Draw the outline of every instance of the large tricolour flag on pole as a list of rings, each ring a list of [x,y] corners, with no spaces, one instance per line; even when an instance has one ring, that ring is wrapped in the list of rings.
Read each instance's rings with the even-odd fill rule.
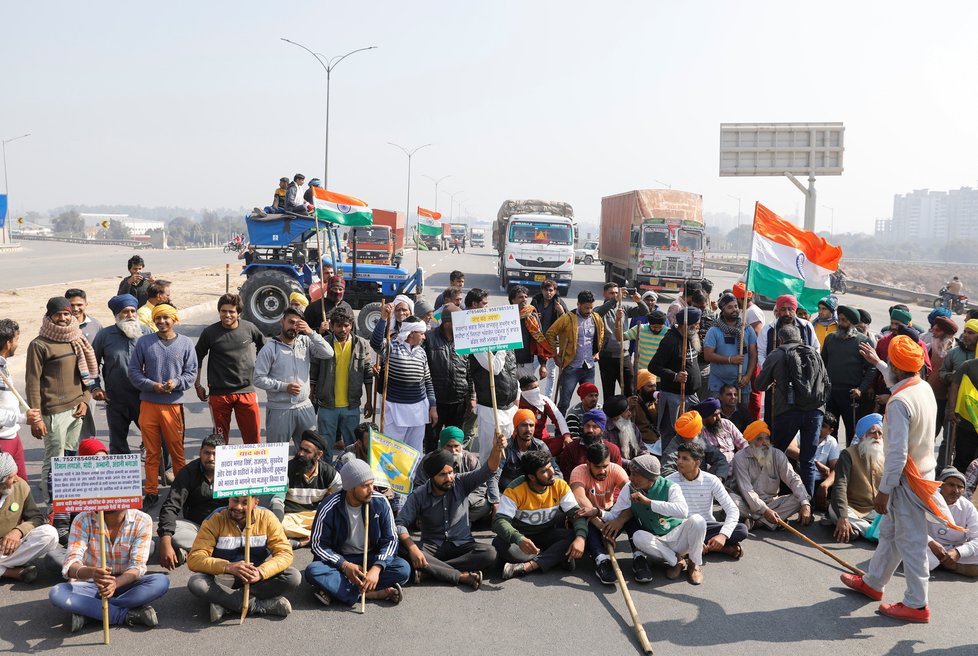
[[[333,192],[313,186],[314,206],[317,217],[321,220],[336,224],[355,227],[372,225],[372,211],[365,202],[354,197]]]
[[[806,231],[781,218],[760,203],[756,203],[751,252],[746,283],[749,290],[770,298],[775,298],[784,294],[792,294],[797,298],[799,305],[813,313],[817,308],[818,301],[828,295],[831,287],[828,276],[837,269],[843,251],[812,232]]]
[[[438,222],[442,217],[441,213],[418,206],[417,210],[419,219],[418,226],[420,234],[424,235],[437,236],[442,234],[442,224]]]

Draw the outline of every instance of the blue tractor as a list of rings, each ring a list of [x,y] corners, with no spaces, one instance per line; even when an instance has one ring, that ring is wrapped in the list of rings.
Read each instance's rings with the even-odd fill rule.
[[[415,300],[421,297],[423,289],[423,272],[420,268],[412,274],[398,266],[356,263],[356,240],[351,240],[351,262],[344,262],[338,246],[338,236],[332,224],[316,221],[314,217],[294,214],[269,214],[265,216],[247,215],[246,222],[250,245],[254,246],[254,258],[241,273],[248,278],[239,290],[244,306],[243,316],[269,336],[279,334],[280,320],[289,304],[290,293],[297,292],[308,295],[310,286],[319,281],[320,263],[333,266],[334,270],[346,280],[345,301],[358,311],[357,328],[360,335],[369,335],[379,319],[382,303],[402,294]],[[321,234],[320,240],[327,253],[325,257],[318,252],[316,237],[317,226]]]

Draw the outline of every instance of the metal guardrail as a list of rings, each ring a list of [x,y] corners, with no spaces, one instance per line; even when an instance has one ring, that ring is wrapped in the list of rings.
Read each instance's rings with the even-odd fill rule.
[[[11,237],[18,240],[41,241],[51,241],[67,243],[76,243],[94,245],[112,245],[134,247],[136,248],[152,246],[150,242],[135,240],[92,239],[72,237],[60,237],[40,235],[30,235],[19,233],[12,233]]]

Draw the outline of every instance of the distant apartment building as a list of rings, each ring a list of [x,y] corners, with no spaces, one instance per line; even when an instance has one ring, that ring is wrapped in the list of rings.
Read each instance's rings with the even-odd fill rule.
[[[946,241],[964,239],[978,239],[978,189],[963,187],[956,190],[944,191],[918,190],[905,194],[895,194],[892,220],[877,221],[875,235],[879,238],[889,238],[901,240],[925,240]]]

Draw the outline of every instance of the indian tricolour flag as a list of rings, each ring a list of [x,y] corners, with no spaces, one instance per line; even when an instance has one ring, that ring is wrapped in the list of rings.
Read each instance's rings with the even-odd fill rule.
[[[790,294],[796,297],[800,306],[812,312],[816,311],[818,301],[828,295],[831,287],[829,277],[837,268],[843,251],[812,232],[806,231],[781,218],[760,203],[756,203],[751,251],[746,284],[749,290],[770,298],[775,298],[784,294]]]
[[[355,227],[372,225],[372,211],[365,202],[359,199],[320,188],[313,187],[314,205],[317,217],[321,220],[336,224]]]
[[[417,210],[419,219],[418,226],[419,231],[421,235],[437,236],[442,234],[442,224],[438,221],[442,217],[441,213],[418,206]]]

